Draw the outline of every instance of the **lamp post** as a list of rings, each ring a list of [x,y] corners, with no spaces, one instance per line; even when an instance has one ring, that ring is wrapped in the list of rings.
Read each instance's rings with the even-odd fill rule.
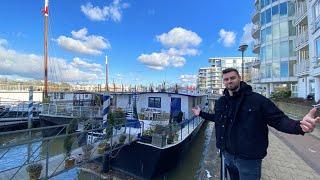
[[[241,72],[242,70],[241,75],[242,81],[244,81],[244,50],[245,52],[248,46],[247,44],[243,44],[239,46],[238,50],[242,52],[242,57]]]

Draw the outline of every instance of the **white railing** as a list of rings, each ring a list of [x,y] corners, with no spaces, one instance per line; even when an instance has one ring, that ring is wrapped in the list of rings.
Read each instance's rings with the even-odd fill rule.
[[[306,2],[300,3],[301,5],[296,8],[295,17],[295,22],[296,24],[299,23],[306,14],[307,12],[307,7]]]
[[[308,60],[302,60],[302,61],[297,63],[297,75],[304,74],[304,73],[308,73],[310,69],[310,61]]]
[[[260,60],[259,59],[255,59],[252,63],[252,66],[255,67],[259,66],[260,64]]]
[[[313,57],[312,60],[312,67],[315,69],[320,67],[320,58],[317,57]]]
[[[41,115],[57,116],[76,117],[102,117],[101,112],[101,107],[87,106],[77,106],[62,104],[54,104],[48,103],[50,104],[43,104],[42,109]]]
[[[297,49],[298,47],[303,45],[307,43],[308,41],[308,32],[302,32],[302,33],[297,35],[296,41],[295,43]]]

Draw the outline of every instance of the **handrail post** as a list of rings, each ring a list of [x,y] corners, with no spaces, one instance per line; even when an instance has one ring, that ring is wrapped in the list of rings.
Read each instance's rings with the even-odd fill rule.
[[[189,133],[189,127],[190,121],[188,120],[187,119],[188,123],[188,135]]]
[[[49,144],[50,140],[47,140],[46,151],[46,179],[48,179],[48,175],[49,167],[48,169],[49,163],[49,148],[50,150]]]

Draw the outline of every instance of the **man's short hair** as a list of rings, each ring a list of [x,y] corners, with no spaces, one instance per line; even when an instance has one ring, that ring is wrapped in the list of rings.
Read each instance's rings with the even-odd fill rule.
[[[238,76],[240,76],[238,70],[234,68],[226,68],[228,69],[224,69],[222,72],[222,74],[225,74],[231,72],[236,72]]]

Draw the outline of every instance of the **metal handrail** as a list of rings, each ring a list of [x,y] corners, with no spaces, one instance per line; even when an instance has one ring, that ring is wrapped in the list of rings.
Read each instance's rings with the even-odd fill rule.
[[[46,142],[49,147],[50,140],[56,139],[68,136],[70,135],[75,136],[80,134],[83,135],[88,132],[90,132],[99,131],[104,129],[107,127],[102,127],[94,128],[91,125],[91,129],[88,129],[81,132],[76,132],[69,134],[59,135],[66,126],[67,128],[67,124],[64,125],[62,125],[54,126],[54,128],[60,127],[62,126],[63,127],[57,135],[53,137],[40,138],[40,139],[24,141],[23,143],[20,142],[13,145],[6,145],[0,148],[1,149],[10,148],[25,144],[29,144],[35,142],[41,141],[42,142],[38,148],[34,151],[33,150],[32,156],[37,152],[40,147],[43,147],[43,143]],[[38,158],[40,154],[34,158],[39,160],[37,161],[43,161],[41,160],[47,159],[46,164],[46,175],[45,179],[52,177],[61,173],[62,172],[57,172],[57,170],[64,161],[65,159],[64,157],[53,173],[51,173],[50,177],[48,174],[48,167],[49,163],[48,159],[49,157],[47,153],[47,158],[42,158],[38,159]],[[116,126],[121,127],[125,127],[129,126],[129,136],[128,143],[125,144],[127,144],[132,142],[136,140],[134,138],[130,138],[131,136],[131,129],[130,124],[137,123],[135,122],[127,122],[129,123],[124,123]],[[21,170],[21,168],[28,164],[28,163],[27,159],[22,165],[11,168],[0,172],[0,173],[8,171],[16,168],[19,167],[19,169],[15,172],[11,178],[11,179],[15,177],[17,173]],[[139,127],[140,131],[141,134],[143,132],[141,131],[144,127],[143,122],[139,122],[141,126]],[[43,128],[39,128],[29,129],[29,131],[31,131],[35,129],[39,130],[44,129],[48,129],[51,127],[47,127]],[[16,131],[10,132],[1,133],[1,134],[5,134],[7,135],[17,133]],[[113,138],[119,135],[117,132],[112,134],[111,139],[111,143]],[[77,138],[73,143],[73,144],[77,142],[78,142],[79,138],[83,138],[81,136],[77,136]],[[28,132],[28,130],[20,130],[17,132]],[[95,149],[94,149],[93,153],[97,150]],[[115,126],[109,126],[113,128]],[[48,147],[47,148],[48,151]]]

